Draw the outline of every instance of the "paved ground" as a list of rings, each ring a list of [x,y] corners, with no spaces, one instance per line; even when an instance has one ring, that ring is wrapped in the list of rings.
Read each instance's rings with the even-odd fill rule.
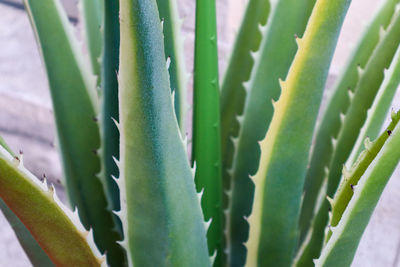
[[[27,167],[40,177],[44,171],[49,178],[54,180],[60,178],[61,174],[58,156],[54,147],[54,124],[52,119],[50,98],[48,92],[46,79],[27,18],[23,11],[6,5],[0,1],[0,132],[15,150],[23,149]],[[400,229],[400,172],[398,171],[388,185],[364,236],[356,256],[353,266],[400,266],[396,257],[399,253]],[[339,71],[352,46],[359,35],[364,20],[370,16],[377,5],[377,0],[353,0],[349,15],[344,27],[332,67],[331,80]],[[230,0],[232,4],[228,6],[229,0],[218,0],[219,18],[218,16],[220,47],[221,69],[223,69],[233,36],[237,27],[245,0]],[[29,266],[29,262],[17,243],[13,234],[4,218],[0,215],[0,266]],[[191,67],[194,20],[194,0],[179,0],[180,11],[185,20],[183,31],[186,37],[185,48],[187,55],[187,65]],[[66,6],[69,14],[72,18],[76,18],[76,11],[75,0],[66,1]],[[18,4],[18,0],[7,0]]]

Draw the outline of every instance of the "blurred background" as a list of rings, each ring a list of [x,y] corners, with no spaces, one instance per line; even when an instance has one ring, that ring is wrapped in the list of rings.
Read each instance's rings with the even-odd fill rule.
[[[54,124],[52,116],[51,103],[46,77],[30,25],[21,0],[0,0],[0,133],[15,151],[22,150],[24,154],[24,160],[26,167],[40,177],[45,173],[49,180],[54,182],[61,177],[61,170],[56,148]],[[375,266],[400,266],[400,171],[398,170],[391,179],[379,203],[363,237],[352,266],[362,267]],[[382,0],[353,0],[342,31],[332,65],[327,85],[327,92],[334,81],[363,31],[363,27],[372,16]],[[248,0],[217,0],[220,67],[220,73],[223,74],[229,53],[246,4]],[[24,254],[6,220],[0,215],[0,267],[5,266],[22,267],[31,265]],[[181,33],[185,36],[185,48],[188,70],[192,71],[194,31],[194,12],[195,0],[178,0],[181,17],[185,20]],[[76,26],[78,38],[80,31],[79,13],[77,6],[77,0],[62,0],[72,24]],[[399,95],[395,102],[396,109],[400,107]],[[58,192],[62,192],[62,188],[58,188]]]

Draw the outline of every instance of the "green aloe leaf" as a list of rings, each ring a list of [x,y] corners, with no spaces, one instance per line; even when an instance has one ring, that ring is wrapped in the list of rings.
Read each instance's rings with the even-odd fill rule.
[[[270,13],[270,0],[250,0],[247,5],[243,19],[232,50],[226,72],[225,72],[221,87],[221,147],[223,163],[223,172],[225,187],[229,187],[229,176],[228,171],[231,167],[234,147],[231,138],[238,135],[239,125],[236,117],[243,113],[244,106],[246,95],[243,83],[250,79],[251,71],[254,65],[254,60],[251,54],[258,50],[261,42],[263,26],[267,23],[267,20]]]
[[[328,103],[318,126],[314,144],[310,161],[310,166],[307,172],[304,189],[304,197],[299,224],[300,230],[300,243],[303,241],[309,229],[313,214],[316,212],[315,206],[315,202],[323,180],[325,176],[325,170],[328,166],[332,156],[333,148],[331,143],[331,139],[337,136],[341,126],[340,114],[345,113],[350,104],[349,94],[349,90],[353,92],[359,80],[358,67],[364,68],[377,45],[379,41],[379,32],[382,27],[387,28],[394,13],[395,7],[399,0],[386,0],[366,29],[364,34],[360,40],[347,64],[344,68],[333,89]]]
[[[330,230],[337,226],[341,219],[343,214],[347,207],[350,201],[354,194],[354,189],[357,185],[360,179],[373,160],[374,160],[384,144],[391,135],[399,119],[399,115],[394,115],[392,122],[383,134],[382,134],[373,142],[370,141],[369,138],[365,139],[365,149],[360,155],[355,163],[349,171],[344,166],[343,173],[342,183],[335,195],[334,199],[328,198],[331,205],[332,211],[330,223]],[[332,231],[329,230],[326,236],[327,241],[331,238]]]
[[[84,34],[87,46],[91,64],[92,72],[97,78],[97,83],[100,84],[101,78],[101,71],[100,60],[103,47],[101,26],[102,26],[103,0],[80,0],[79,5],[81,12],[81,17],[83,18],[84,30]]]
[[[384,72],[385,78],[377,94],[371,107],[368,111],[367,119],[361,130],[356,143],[350,156],[347,162],[350,167],[355,162],[357,158],[363,150],[364,141],[367,137],[373,140],[378,137],[380,131],[387,115],[389,113],[392,102],[397,89],[400,82],[400,49],[398,49],[392,61],[390,68]]]
[[[121,194],[121,210],[118,214],[123,222],[124,239],[122,243],[128,254],[129,266],[211,266],[207,247],[206,232],[200,205],[194,186],[193,176],[174,112],[165,58],[161,24],[155,0],[120,0],[120,31],[121,37],[119,78],[120,124],[120,175],[118,183]]]
[[[43,249],[40,246],[26,227],[21,221],[13,212],[4,202],[0,197],[0,209],[14,231],[19,242],[29,259],[31,263],[35,266],[39,266],[48,267],[55,266]],[[0,146],[4,148],[12,157],[16,157],[16,156],[5,142],[1,136],[0,138]]]
[[[0,146],[0,197],[25,226],[51,260],[57,266],[100,266],[104,259],[100,259],[100,254],[95,246],[92,238],[92,234],[86,231],[80,222],[77,214],[73,213],[60,202],[55,193],[54,187],[48,188],[46,181],[42,183],[28,171],[24,167],[22,163],[22,155],[17,157],[13,157],[4,149]]]
[[[343,166],[353,147],[359,133],[358,129],[360,129],[365,121],[367,114],[367,110],[370,108],[384,77],[384,69],[389,66],[400,42],[400,12],[397,12],[394,16],[391,23],[386,32],[382,32],[380,41],[377,47],[374,51],[364,70],[360,72],[360,77],[350,106],[346,114],[342,119],[342,125],[337,139],[334,143],[333,154],[330,165],[327,171],[326,175],[328,179],[327,195],[332,198],[334,195],[340,182]],[[311,229],[311,237],[307,242],[306,248],[303,253],[300,259],[301,266],[307,266],[312,263],[312,260],[319,256],[323,244],[325,229],[328,223],[329,202],[325,200],[316,213]]]
[[[13,156],[15,156],[15,155],[12,151],[11,149],[2,137],[0,135],[0,146],[2,147],[9,153]]]
[[[196,24],[195,47],[194,70],[194,97],[193,101],[194,105],[193,120],[193,160],[196,165],[195,179],[197,191],[204,190],[201,202],[205,219],[207,221],[211,220],[211,224],[207,234],[209,251],[211,255],[218,249],[217,258],[217,262],[220,262],[223,248],[223,244],[222,177],[221,154],[220,120],[218,66],[217,34],[216,21],[216,0],[196,0]]]
[[[279,78],[285,78],[296,53],[297,47],[294,36],[303,34],[316,0],[295,1],[291,0],[281,0],[273,2],[268,23],[263,33],[264,36],[258,52],[253,54],[255,62],[249,81],[245,84],[246,92],[246,98],[243,115],[238,118],[240,125],[238,137],[233,139],[235,149],[234,150],[233,162],[230,170],[231,178],[228,194],[231,197],[227,214],[227,249],[232,262],[237,262],[244,265],[246,252],[244,243],[248,238],[248,224],[245,217],[249,217],[254,193],[254,185],[249,177],[256,173],[260,156],[259,141],[264,138],[273,114],[272,99],[278,98],[280,90]]]
[[[22,248],[25,252],[31,262],[35,266],[40,266],[47,267],[54,266],[48,255],[44,251],[26,227],[21,221],[4,202],[0,197],[0,209],[14,231]],[[12,157],[17,157],[11,150],[2,137],[0,135],[0,146],[4,148]]]
[[[13,212],[4,202],[0,197],[0,209],[14,231],[18,239],[21,246],[28,257],[33,266],[50,267],[55,266],[49,257],[46,253],[40,246],[26,227],[21,221]]]
[[[102,55],[102,65],[101,74],[102,78],[101,85],[101,105],[99,117],[99,123],[101,134],[101,145],[99,153],[102,161],[102,170],[98,175],[101,180],[108,198],[109,210],[120,210],[119,189],[113,177],[117,177],[119,173],[118,167],[113,158],[119,158],[119,134],[118,129],[113,120],[119,120],[118,84],[117,73],[119,65],[119,1],[109,0],[104,0],[104,6],[103,39],[104,47]],[[121,224],[118,220],[116,224],[120,233],[122,233]]]
[[[223,80],[221,87],[221,97],[220,101],[221,109],[221,144],[222,166],[223,186],[225,190],[224,202],[225,214],[225,251],[227,255],[227,265],[231,266],[232,262],[244,264],[246,252],[241,240],[238,247],[236,244],[235,237],[231,237],[231,221],[229,218],[231,215],[231,196],[229,188],[232,187],[231,182],[231,173],[230,171],[235,147],[232,138],[238,135],[239,127],[237,116],[243,113],[244,106],[246,95],[243,83],[249,79],[254,63],[253,52],[258,50],[262,39],[262,28],[267,22],[268,17],[270,13],[270,0],[249,0],[245,13],[231,53],[228,65]],[[237,251],[236,247],[242,248],[241,251]],[[237,231],[236,233],[241,234]]]
[[[367,146],[366,154],[375,152],[376,144],[379,143],[381,148],[377,156],[365,172],[356,186],[352,186],[354,193],[343,214],[341,219],[336,227],[330,227],[333,234],[324,248],[319,259],[315,261],[315,266],[350,266],[363,233],[386,185],[400,160],[400,128],[397,122],[400,118],[400,112],[393,116],[393,121],[389,127],[371,147]],[[342,202],[338,199],[334,201],[333,209],[337,205],[348,204]],[[361,161],[359,166],[367,167]],[[351,185],[344,184],[346,187]]]
[[[188,84],[188,78],[189,74],[187,72],[184,60],[183,40],[180,38],[181,32],[182,21],[179,17],[176,0],[157,0],[160,18],[163,22],[165,55],[170,59],[169,72],[171,89],[174,93],[175,111],[182,135],[186,135],[185,122],[187,107],[186,91]]]
[[[282,93],[278,102],[274,103],[274,114],[269,129],[265,138],[261,143],[261,159],[259,169],[253,179],[255,186],[255,195],[252,213],[249,218],[250,228],[249,240],[246,245],[248,250],[247,261],[248,266],[266,265],[283,266],[290,266],[297,246],[297,221],[299,214],[304,178],[307,168],[309,150],[324,86],[341,27],[351,1],[347,0],[332,1],[328,0],[317,0],[304,35],[302,39],[297,38],[299,49],[290,68],[286,81],[281,82]]]
[[[59,1],[55,0],[26,0],[25,5],[33,25],[47,72],[54,112],[68,195],[72,206],[78,208],[80,217],[86,229],[93,228],[95,241],[102,253],[106,251],[110,262],[121,253],[121,247],[115,242],[120,239],[118,232],[114,230],[114,224],[111,211],[107,209],[108,205],[100,180],[95,176],[100,170],[100,161],[96,152],[100,144],[99,128],[94,118],[98,113],[98,100],[96,94],[96,86],[87,63],[78,47],[70,25]]]
[[[332,216],[329,225],[335,227],[338,223],[353,194],[352,187],[356,185],[361,176],[379,151],[383,144],[389,136],[388,134],[383,134],[377,138],[390,108],[392,101],[400,80],[400,49],[398,49],[389,70],[385,72],[385,79],[380,88],[372,106],[368,112],[367,119],[361,131],[356,144],[353,150],[354,157],[357,155],[358,159],[349,158],[348,163],[353,166],[349,169],[344,166],[343,172],[342,184],[336,193],[332,206]],[[393,131],[398,119],[393,113],[393,122],[385,132]],[[326,238],[329,239],[331,232],[329,231]],[[368,140],[373,140],[378,138],[372,143]]]

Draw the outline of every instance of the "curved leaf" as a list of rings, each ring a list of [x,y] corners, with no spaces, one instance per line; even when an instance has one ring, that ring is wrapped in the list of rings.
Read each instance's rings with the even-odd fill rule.
[[[246,251],[243,243],[248,239],[249,226],[244,217],[249,216],[254,194],[254,185],[249,177],[256,173],[260,156],[259,141],[264,138],[273,114],[272,99],[276,99],[279,95],[280,90],[279,79],[286,76],[297,49],[294,36],[303,34],[313,7],[316,0],[295,1],[291,0],[281,0],[272,3],[269,21],[263,33],[264,36],[258,52],[254,54],[255,63],[249,80],[245,85],[247,94],[242,117],[238,117],[240,124],[238,137],[233,139],[235,147],[232,166],[230,170],[231,176],[229,195],[231,195],[228,212],[227,236],[229,241],[227,248],[232,261],[244,264]]]
[[[18,239],[21,246],[28,257],[33,266],[49,267],[53,267],[55,266],[49,257],[45,252],[40,246],[29,231],[21,221],[8,207],[0,197],[0,208],[3,214],[11,226],[15,233]]]
[[[249,0],[245,13],[231,53],[228,65],[221,86],[221,146],[223,165],[224,187],[229,187],[230,179],[229,170],[231,167],[234,150],[234,145],[231,138],[238,135],[239,125],[237,118],[243,111],[246,95],[243,83],[249,79],[254,63],[253,53],[258,50],[262,39],[262,30],[268,19],[270,11],[270,0]]]
[[[70,25],[59,1],[55,0],[25,0],[25,4],[33,25],[46,69],[51,93],[61,155],[67,190],[72,207],[78,207],[80,217],[86,229],[93,228],[95,240],[101,252],[107,252],[111,259],[114,253],[118,254],[122,250],[116,242],[120,237],[118,232],[114,230],[114,225],[111,210],[107,210],[108,204],[100,180],[95,176],[100,170],[100,161],[96,151],[100,144],[99,128],[94,119],[98,112],[98,102],[95,83],[84,57],[78,47]]]
[[[55,265],[53,263],[48,256],[40,246],[26,227],[7,205],[4,202],[0,197],[0,209],[14,231],[19,242],[24,251],[33,265],[36,266],[51,267]],[[9,147],[6,143],[2,137],[0,137],[0,146],[4,148],[11,156],[15,158],[16,156]]]
[[[330,167],[327,171],[328,180],[327,195],[333,197],[339,184],[344,163],[349,155],[359,133],[356,129],[360,129],[365,120],[367,113],[367,109],[369,109],[382,82],[384,69],[390,64],[400,41],[400,14],[399,10],[395,15],[386,33],[382,35],[379,44],[368,62],[364,71],[362,72],[354,95],[352,103],[345,117],[343,117],[342,125],[335,145],[333,149],[334,154],[331,160]],[[300,263],[308,266],[312,264],[312,260],[318,257],[322,248],[323,244],[325,229],[328,223],[329,202],[325,200],[316,213],[311,230],[311,236],[301,258]]]
[[[384,73],[385,78],[377,94],[371,107],[368,111],[367,115],[367,119],[362,128],[358,137],[357,141],[349,158],[347,161],[350,166],[355,162],[357,158],[363,150],[364,140],[367,138],[373,139],[377,138],[387,115],[390,111],[390,107],[394,99],[393,99],[398,87],[400,80],[400,50],[398,47],[396,54],[393,59],[390,68],[386,71]]]
[[[333,148],[331,143],[331,139],[337,136],[341,126],[340,114],[345,113],[350,104],[349,91],[354,91],[359,79],[359,75],[357,70],[358,66],[364,69],[373,51],[379,43],[379,32],[382,27],[386,29],[390,22],[394,12],[396,4],[400,2],[399,0],[386,0],[373,19],[370,23],[354,51],[332,91],[333,92],[326,107],[317,129],[310,162],[310,166],[307,172],[304,189],[304,196],[299,223],[300,231],[300,243],[303,241],[311,223],[313,213],[317,211],[315,208],[315,202],[323,180],[325,176],[325,169],[329,164],[332,157]]]
[[[351,1],[347,0],[332,1],[328,0],[317,0],[303,38],[297,38],[299,48],[288,74],[286,81],[281,83],[282,93],[278,102],[274,104],[274,114],[269,129],[265,138],[261,143],[261,154],[260,167],[254,178],[255,186],[255,194],[252,212],[249,218],[250,228],[249,240],[246,245],[248,249],[247,266],[267,265],[282,266],[290,266],[292,261],[297,243],[297,221],[300,209],[300,205],[304,176],[306,172],[313,131],[315,124],[324,86],[341,27],[348,8]]]
[[[30,232],[40,246],[47,254],[52,261],[57,266],[100,266],[104,259],[100,259],[100,255],[95,246],[91,236],[83,227],[78,218],[77,214],[70,211],[60,202],[55,194],[54,187],[48,188],[46,181],[42,183],[23,167],[21,156],[13,157],[0,146],[0,197],[5,203],[26,227]]]
[[[327,244],[324,248],[319,259],[315,261],[315,266],[350,266],[353,259],[359,242],[372,214],[387,183],[400,160],[400,129],[398,124],[390,135],[386,131],[381,135],[389,137],[376,157],[376,158],[368,168],[356,186],[354,186],[354,194],[349,202],[337,227],[331,228],[333,233]],[[400,117],[400,112],[396,116],[396,122]]]

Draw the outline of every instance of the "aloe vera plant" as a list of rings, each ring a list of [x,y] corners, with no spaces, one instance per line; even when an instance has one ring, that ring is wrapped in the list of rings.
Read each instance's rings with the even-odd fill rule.
[[[58,0],[24,0],[48,76],[64,173],[63,182],[69,199],[69,208],[60,202],[53,187],[32,175],[23,165],[23,155],[14,153],[0,137],[0,208],[12,226],[19,241],[34,266],[314,266],[350,266],[360,239],[385,186],[400,159],[400,112],[392,111],[390,125],[381,131],[400,80],[400,12],[396,7],[398,0],[386,0],[369,25],[338,81],[319,121],[317,117],[333,55],[351,0],[249,0],[225,74],[220,80],[216,15],[216,0],[196,0],[193,118],[188,124],[186,94],[189,74],[185,68],[179,16],[176,0],[82,0],[81,11],[87,54],[79,44]],[[186,133],[192,133],[192,154],[188,152]]]

